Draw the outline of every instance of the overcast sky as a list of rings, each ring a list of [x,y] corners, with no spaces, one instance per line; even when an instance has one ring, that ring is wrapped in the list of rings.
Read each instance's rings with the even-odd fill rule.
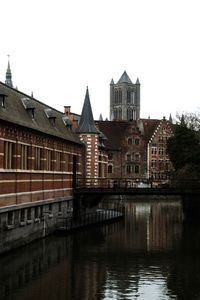
[[[200,110],[200,0],[74,0],[2,0],[0,23],[1,33],[0,62],[0,80],[4,82],[7,65],[7,57],[9,53],[14,86],[17,86],[19,90],[31,95],[32,90],[35,98],[62,111],[64,105],[70,105],[73,112],[81,113],[87,84],[88,84],[93,113],[96,120],[101,112],[104,119],[109,116],[109,87],[111,79],[116,83],[125,69],[134,83],[138,76],[141,83],[141,117],[161,118],[164,116],[168,117],[171,112],[173,117],[178,112],[188,111],[195,112]]]

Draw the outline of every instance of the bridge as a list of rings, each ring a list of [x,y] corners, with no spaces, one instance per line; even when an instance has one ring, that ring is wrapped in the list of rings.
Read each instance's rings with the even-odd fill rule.
[[[200,180],[187,180],[168,182],[159,181],[139,180],[117,178],[111,179],[96,179],[79,179],[76,183],[74,190],[74,196],[95,195],[181,195],[200,195]]]
[[[161,181],[138,180],[117,178],[109,179],[93,179],[76,179],[73,185],[73,204],[74,218],[78,215],[80,209],[97,205],[101,200],[102,196],[107,195],[131,195],[135,196],[140,195],[165,196],[181,196],[183,210],[185,217],[191,220],[193,219],[200,220],[200,179],[196,180],[168,181],[163,182],[163,180]]]

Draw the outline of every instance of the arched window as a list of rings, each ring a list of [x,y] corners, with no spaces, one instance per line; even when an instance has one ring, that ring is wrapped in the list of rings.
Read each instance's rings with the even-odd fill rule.
[[[131,104],[131,91],[129,90],[127,90],[127,104]]]
[[[118,102],[118,90],[115,90],[115,94],[114,103],[117,104]]]
[[[127,110],[127,119],[128,121],[133,120],[133,109],[129,108]]]
[[[128,145],[132,145],[133,144],[133,140],[130,136],[127,140]]]
[[[122,109],[120,107],[118,110],[118,119],[121,120],[122,118]]]
[[[140,173],[140,169],[139,165],[135,165],[134,172],[135,170],[135,174],[139,174]]]
[[[128,164],[127,166],[126,164],[126,172],[127,174],[131,174],[132,172],[132,166]]]
[[[113,111],[114,120],[118,119],[117,118],[117,111],[116,107]]]
[[[134,157],[136,162],[139,162],[140,160],[140,154],[139,153],[135,153]]]
[[[126,159],[127,161],[131,161],[131,154],[129,153],[126,154]]]
[[[120,88],[119,93],[119,104],[123,103],[122,102],[122,90]]]
[[[136,120],[136,112],[137,111],[133,110],[133,120]]]

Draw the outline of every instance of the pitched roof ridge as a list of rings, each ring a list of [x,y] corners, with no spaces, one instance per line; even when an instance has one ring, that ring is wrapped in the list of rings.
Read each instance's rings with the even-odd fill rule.
[[[53,109],[53,110],[58,112],[59,113],[64,114],[63,112],[55,108],[54,108],[51,106],[29,95],[24,93],[13,87],[11,87],[4,83],[0,81],[0,85],[1,84],[5,87],[9,89],[12,89],[14,93],[15,91],[16,93],[29,98],[32,99],[37,102],[43,105],[44,105],[49,108]]]

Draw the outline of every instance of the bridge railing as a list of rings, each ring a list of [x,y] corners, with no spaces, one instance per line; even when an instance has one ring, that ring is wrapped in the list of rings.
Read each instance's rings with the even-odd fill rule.
[[[200,189],[200,179],[196,179],[170,180],[156,180],[140,178],[132,179],[134,178],[78,178],[76,181],[76,188],[112,188],[110,189],[117,188],[163,188],[181,188],[181,187],[185,188],[189,188]]]

